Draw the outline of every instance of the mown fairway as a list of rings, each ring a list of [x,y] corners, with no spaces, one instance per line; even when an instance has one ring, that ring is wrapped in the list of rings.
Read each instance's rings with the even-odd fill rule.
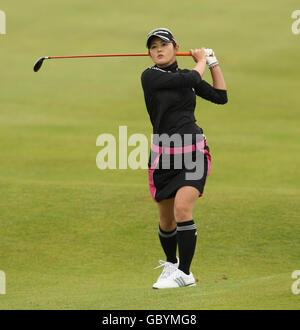
[[[292,272],[300,268],[300,201],[299,108],[299,72],[300,36],[291,33],[292,13],[300,5],[297,0],[240,2],[236,0],[207,2],[174,0],[168,5],[158,1],[90,1],[69,0],[45,2],[34,0],[19,2],[4,0],[0,6],[7,18],[7,34],[0,36],[0,268],[6,275],[6,295],[0,295],[0,309],[300,309],[300,296],[292,294]],[[103,133],[118,135],[118,126],[128,126],[128,134],[143,133],[150,141],[151,127],[144,103],[139,74],[152,62],[147,58],[120,58],[53,60],[46,61],[38,74],[32,71],[33,64],[40,56],[57,55],[145,52],[145,38],[149,30],[159,26],[169,27],[174,33],[183,51],[204,46],[215,49],[228,86],[229,103],[222,108],[199,98],[196,113],[198,124],[203,127],[212,155],[212,169],[203,198],[199,199],[193,215],[198,229],[198,242],[192,270],[199,281],[196,288],[156,291],[151,288],[161,270],[152,270],[163,257],[157,234],[158,215],[150,195],[146,170],[98,170],[95,157],[101,148],[96,146],[97,136]],[[192,68],[194,64],[191,58],[178,58],[180,67]],[[212,82],[207,71],[204,79]]]

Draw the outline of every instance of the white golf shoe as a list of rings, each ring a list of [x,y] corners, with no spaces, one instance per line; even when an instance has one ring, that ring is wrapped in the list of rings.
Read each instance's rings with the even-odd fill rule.
[[[160,265],[154,268],[155,269],[162,267],[164,267],[164,268],[161,274],[158,278],[156,282],[153,286],[154,289],[158,284],[159,282],[167,278],[174,272],[178,269],[179,263],[179,261],[177,257],[177,263],[173,263],[161,260],[159,260]]]
[[[167,278],[164,278],[157,282],[153,285],[153,289],[161,289],[176,288],[181,287],[196,286],[196,282],[194,277],[191,271],[189,275],[188,275],[178,269],[177,269],[171,273]]]

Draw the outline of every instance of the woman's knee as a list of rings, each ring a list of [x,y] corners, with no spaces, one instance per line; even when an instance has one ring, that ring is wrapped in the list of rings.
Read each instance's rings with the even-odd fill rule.
[[[165,231],[172,231],[176,227],[176,223],[175,218],[174,216],[160,216],[160,228]]]
[[[192,213],[194,205],[197,199],[198,199],[199,193],[197,189],[191,186],[186,186],[182,187],[177,191],[174,203],[174,212],[175,218],[177,222],[180,222],[193,219],[192,218]]]
[[[162,230],[168,231],[172,231],[176,226],[176,223],[174,213],[174,199],[169,199],[163,201],[158,204],[160,222],[160,226]]]
[[[191,220],[192,214],[192,208],[188,205],[184,203],[180,202],[176,202],[174,206],[174,210],[175,220],[178,222],[187,220]]]

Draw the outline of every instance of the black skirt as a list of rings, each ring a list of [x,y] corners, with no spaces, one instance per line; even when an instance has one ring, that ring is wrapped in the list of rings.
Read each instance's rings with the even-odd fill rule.
[[[182,147],[163,147],[152,144],[150,157],[148,165],[149,183],[150,192],[155,202],[159,202],[163,200],[175,197],[177,190],[184,186],[194,186],[199,192],[199,198],[203,195],[205,183],[210,172],[211,164],[211,156],[209,152],[209,148],[206,144],[206,140],[205,139],[200,142]]]

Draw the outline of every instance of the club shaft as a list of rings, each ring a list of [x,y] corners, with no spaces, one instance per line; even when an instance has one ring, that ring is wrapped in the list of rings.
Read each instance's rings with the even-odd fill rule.
[[[62,56],[50,56],[45,58],[49,59],[53,59],[68,58],[78,58],[97,57],[111,57],[130,56],[147,56],[150,54],[146,53],[131,53],[129,54],[105,54],[87,55],[80,55]],[[179,56],[191,56],[191,53],[189,52],[180,52],[175,55]]]

